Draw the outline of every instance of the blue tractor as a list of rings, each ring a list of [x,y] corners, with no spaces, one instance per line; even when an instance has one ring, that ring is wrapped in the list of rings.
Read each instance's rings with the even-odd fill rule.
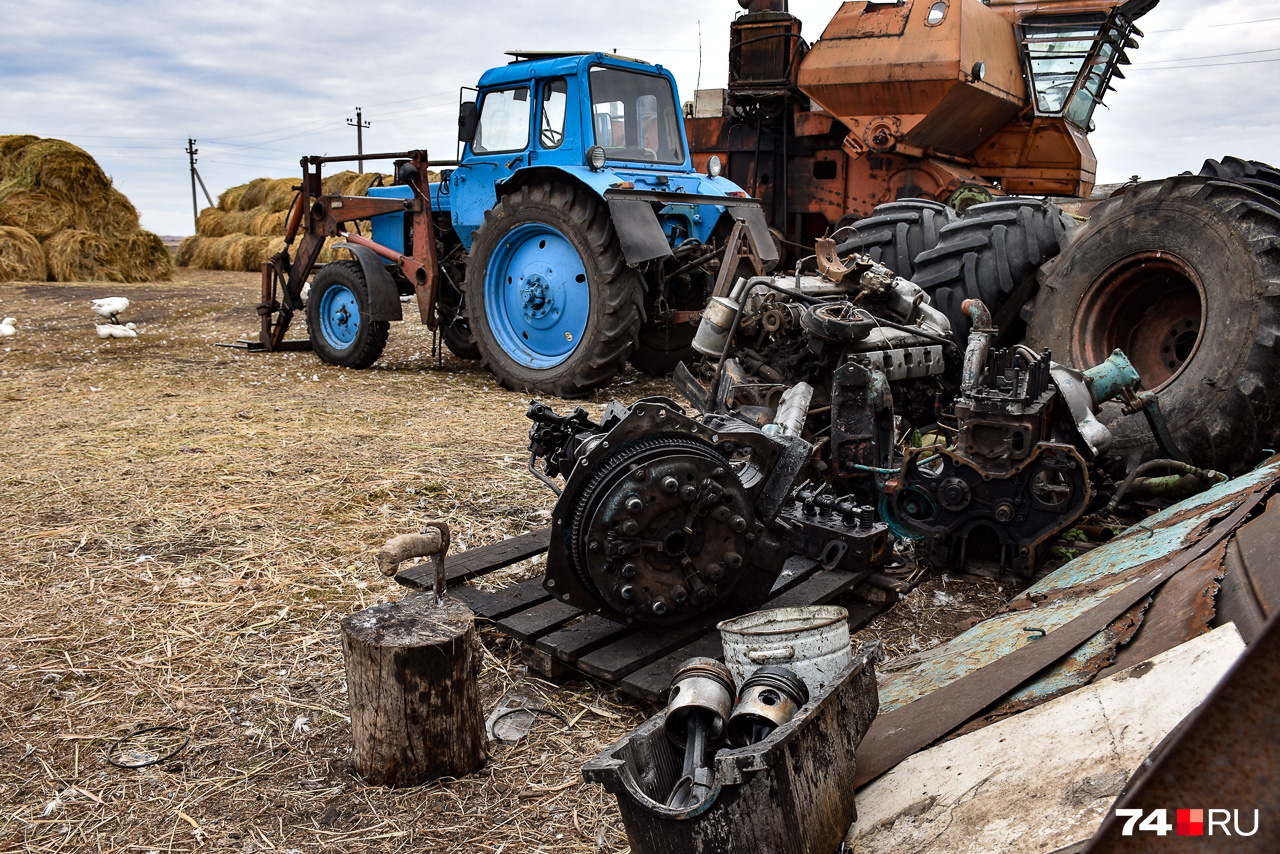
[[[668,373],[688,350],[700,311],[714,291],[727,289],[741,268],[766,269],[779,259],[759,203],[720,174],[715,160],[706,175],[693,170],[674,78],[663,67],[607,54],[522,54],[481,76],[475,100],[462,101],[459,117],[460,160],[440,162],[420,151],[362,157],[396,159],[396,182],[359,197],[320,194],[321,165],[356,157],[304,157],[304,181],[288,221],[285,250],[264,265],[261,339],[255,350],[308,345],[283,340],[293,312],[303,309],[301,291],[326,238],[339,236],[354,258],[325,265],[315,273],[306,307],[310,347],[327,363],[356,368],[371,366],[383,350],[390,321],[402,319],[401,296],[415,295],[421,317],[457,356],[479,359],[506,387],[567,397],[581,397],[607,384],[628,360],[650,374]],[[346,225],[369,219],[370,236]],[[288,253],[299,230],[305,233],[292,260]],[[443,170],[439,182],[428,181],[428,166]]]

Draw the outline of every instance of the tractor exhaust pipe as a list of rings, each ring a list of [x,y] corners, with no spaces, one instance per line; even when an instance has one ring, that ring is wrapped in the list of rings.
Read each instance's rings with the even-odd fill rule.
[[[788,0],[739,0],[739,5],[750,14],[754,14],[764,12],[774,12],[789,13]]]

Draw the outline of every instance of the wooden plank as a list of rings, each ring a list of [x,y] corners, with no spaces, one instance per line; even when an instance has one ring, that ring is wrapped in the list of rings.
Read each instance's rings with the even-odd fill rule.
[[[854,573],[843,570],[830,570],[820,569],[807,577],[800,583],[774,596],[765,604],[761,606],[759,610],[788,607],[798,607],[823,604],[850,589],[865,578],[866,573]]]
[[[449,589],[449,596],[456,598],[468,605],[477,615],[496,621],[549,600],[550,596],[542,586],[542,575],[493,592],[487,592],[463,584]]]
[[[682,647],[696,639],[709,629],[714,631],[714,626],[709,626],[705,623],[698,623],[691,626],[662,630],[650,629],[618,640],[580,657],[574,665],[587,674],[606,681],[614,682]]]
[[[575,664],[580,656],[615,640],[621,636],[634,634],[634,630],[599,616],[592,615],[575,624],[551,633],[537,640],[535,647],[568,664]]]
[[[498,625],[501,630],[522,642],[529,642],[558,628],[567,621],[581,614],[581,610],[573,606],[555,599],[551,599],[537,605],[503,618]]]
[[[713,629],[691,643],[626,676],[620,683],[621,689],[629,695],[656,702],[663,702],[667,697],[671,680],[678,668],[688,659],[699,656],[721,659],[724,653],[719,632]]]
[[[550,540],[550,528],[548,527],[486,545],[447,555],[445,561],[447,583],[451,585],[495,571],[546,551]],[[405,569],[394,577],[396,581],[405,586],[420,589],[430,589],[434,576],[434,566],[428,561]]]

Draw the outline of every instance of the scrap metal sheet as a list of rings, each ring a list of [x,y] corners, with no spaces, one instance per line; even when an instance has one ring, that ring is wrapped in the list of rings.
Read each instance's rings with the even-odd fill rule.
[[[1271,488],[1280,476],[1280,458],[1274,458],[1262,467],[1172,506],[1130,528],[1115,539],[1066,564],[1013,599],[1005,610],[939,647],[885,665],[880,683],[880,710],[882,714],[912,702],[1035,641],[1041,631],[1048,633],[1072,621],[1109,597],[1125,589],[1199,539],[1215,521],[1231,513],[1253,493]],[[1106,659],[1098,657],[1104,646],[1114,647],[1108,633],[1119,641],[1114,625],[1077,649],[1069,659],[1059,663],[1013,695],[1023,701],[1054,696],[1088,681]]]

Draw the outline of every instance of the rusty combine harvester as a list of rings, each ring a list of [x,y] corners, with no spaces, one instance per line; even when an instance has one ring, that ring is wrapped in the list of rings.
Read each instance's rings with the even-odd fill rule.
[[[747,11],[731,24],[728,89],[698,91],[687,124],[698,165],[719,156],[727,175],[763,200],[772,225],[790,241],[807,245],[832,229],[871,214],[877,204],[906,199],[931,199],[960,209],[1008,193],[1087,197],[1094,186],[1096,159],[1087,139],[1095,110],[1141,35],[1134,22],[1156,5],[1157,0],[913,0],[843,3],[812,47],[800,37],[801,22],[789,13],[787,0],[741,0]]]

